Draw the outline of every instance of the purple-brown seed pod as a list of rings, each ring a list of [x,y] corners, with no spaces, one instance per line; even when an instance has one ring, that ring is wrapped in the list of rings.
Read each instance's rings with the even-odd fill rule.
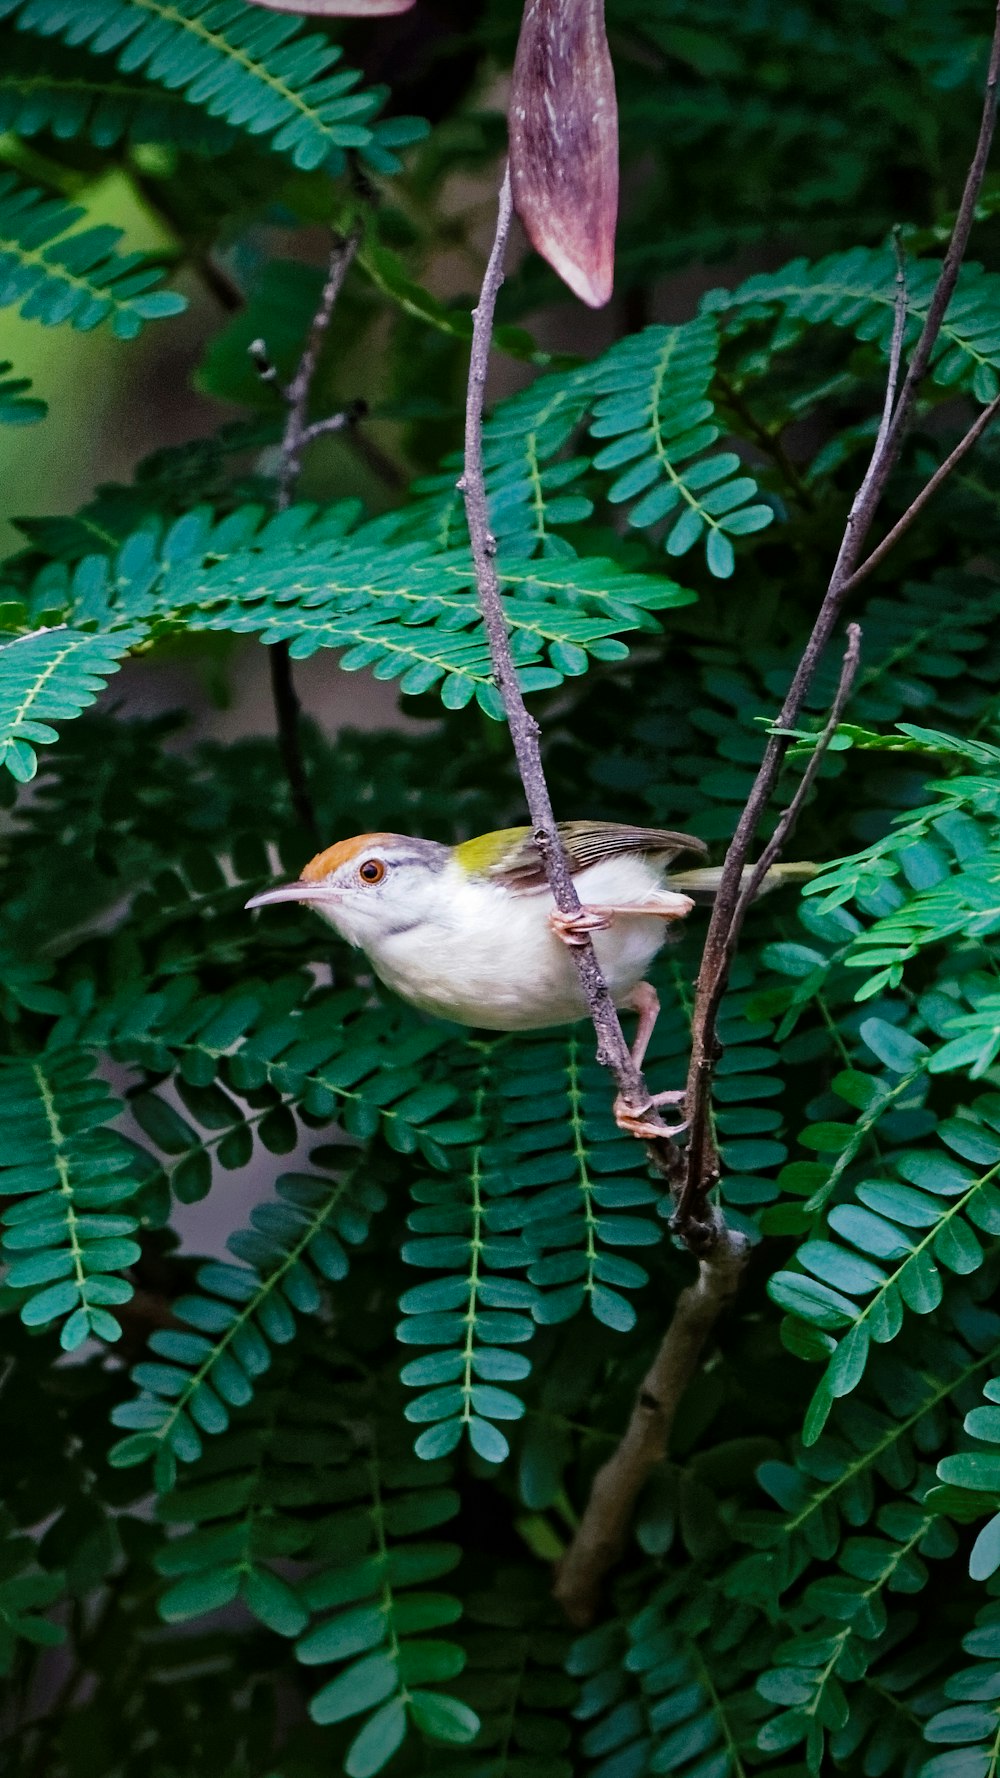
[[[515,62],[509,112],[510,162],[514,205],[532,244],[577,296],[592,307],[604,306],[612,295],[618,195],[618,126],[614,76],[604,23],[604,0],[526,0]]]
[[[249,3],[273,10],[323,18],[351,17],[374,18],[401,14],[412,8],[416,0],[249,0]]]

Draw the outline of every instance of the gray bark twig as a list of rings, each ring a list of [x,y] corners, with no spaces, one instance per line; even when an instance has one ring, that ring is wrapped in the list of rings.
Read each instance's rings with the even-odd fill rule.
[[[948,248],[901,388],[896,396],[905,322],[905,281],[901,266],[898,272],[892,347],[883,414],[871,460],[847,518],[844,533],[828,586],[728,851],[707,934],[697,986],[692,1026],[692,1049],[685,1106],[690,1130],[682,1198],[686,1220],[702,1220],[707,1197],[718,1178],[718,1159],[711,1125],[710,1098],[712,1077],[720,1051],[716,1024],[735,947],[732,934],[741,900],[742,876],[759,824],[774,791],[788,746],[788,735],[780,732],[794,729],[824,653],[839,620],[888,479],[898,460],[917,391],[929,365],[964,257],[994,133],[1000,72],[1000,4],[998,0],[980,129]]]
[[[851,575],[844,589],[845,594],[851,592],[884,560],[967,454],[972,449],[1000,412],[1000,394],[982,412],[883,539],[859,565]]]
[[[356,232],[347,237],[336,236],[330,253],[324,285],[299,362],[289,385],[283,385],[268,358],[264,341],[253,341],[249,353],[262,381],[274,384],[287,407],[276,480],[275,509],[281,513],[292,503],[305,447],[322,434],[343,429],[358,415],[355,408],[310,424],[308,417],[309,400],[322,348],[341,289],[361,240]],[[319,837],[301,746],[301,707],[294,682],[288,643],[279,640],[268,652],[280,751],[297,819],[315,842]]]
[[[635,1506],[654,1469],[665,1459],[678,1406],[697,1368],[704,1347],[721,1312],[738,1291],[750,1250],[746,1237],[732,1230],[716,1215],[716,1240],[700,1260],[697,1279],[680,1293],[663,1340],[638,1390],[627,1427],[614,1452],[594,1476],[586,1507],[569,1548],[558,1565],[554,1593],[570,1622],[582,1628],[592,1622],[599,1608],[602,1583],[625,1550]]]
[[[928,367],[963,259],[992,140],[1000,62],[1000,5],[998,1],[987,88],[977,145],[937,285],[901,389],[899,383],[907,307],[904,268],[899,264],[889,371],[881,421],[868,468],[850,510],[829,584],[730,845],[707,936],[696,993],[686,1105],[691,1130],[687,1154],[681,1160],[669,1142],[650,1144],[651,1156],[675,1188],[675,1232],[699,1258],[699,1278],[681,1293],[654,1362],[639,1389],[626,1431],[611,1457],[596,1474],[581,1521],[558,1570],[554,1592],[573,1623],[587,1624],[596,1613],[603,1581],[624,1550],[636,1501],[651,1472],[666,1456],[676,1411],[722,1309],[737,1291],[748,1256],[748,1244],[707,1201],[719,1173],[709,1101],[719,1047],[717,1020],[742,922],[754,892],[790,834],[850,695],[860,657],[860,630],[852,624],[834,702],[803,779],[744,887],[750,848],[777,783],[792,731],[840,616],[885,487],[899,455],[917,391]],[[492,325],[512,211],[509,173],[504,173],[497,230],[474,322],[466,415],[465,468],[462,480],[479,597],[498,683],[538,844],[557,907],[572,913],[580,906],[555,825],[540,755],[538,727],[524,705],[513,664],[489,524],[482,456],[482,413]],[[575,953],[601,1056],[625,1092],[646,1091],[632,1060],[590,944]]]
[[[525,706],[513,660],[496,563],[496,542],[490,530],[482,445],[483,410],[496,300],[503,278],[503,266],[513,213],[509,169],[505,169],[499,200],[497,228],[473,322],[466,410],[464,467],[459,486],[463,494],[480,605],[487,634],[495,682],[503,702],[537,845],[557,908],[564,913],[577,913],[581,905],[559,835],[542,763],[538,725]],[[612,1072],[620,1093],[651,1121],[650,1096],[640,1070],[634,1064],[616,1011],[590,940],[571,948],[597,1038],[599,1060]],[[669,1176],[674,1176],[680,1156],[665,1134],[648,1145],[657,1166]]]
[[[830,711],[795,793],[778,822],[775,831],[751,870],[742,869],[731,919],[720,938],[714,960],[717,981],[721,977],[724,988],[746,914],[767,873],[778,858],[791,835],[850,696],[860,662],[861,629],[855,622],[848,626],[848,640],[836,693]],[[708,1026],[700,1050],[692,1046],[692,1068],[697,1054],[702,1070],[698,1106],[705,1105],[700,1126],[704,1150],[697,1150],[693,1128],[684,1180],[679,1191],[672,1226],[678,1231],[704,1217],[706,1150],[713,1170],[717,1165],[709,1102],[715,1055],[713,1042],[714,1026]]]

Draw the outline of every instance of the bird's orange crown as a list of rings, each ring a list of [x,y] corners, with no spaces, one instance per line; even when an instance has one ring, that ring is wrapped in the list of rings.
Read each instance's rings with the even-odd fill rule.
[[[390,841],[400,837],[386,832],[372,832],[351,837],[337,842],[314,856],[301,872],[301,880],[308,882],[320,881],[370,847]]]

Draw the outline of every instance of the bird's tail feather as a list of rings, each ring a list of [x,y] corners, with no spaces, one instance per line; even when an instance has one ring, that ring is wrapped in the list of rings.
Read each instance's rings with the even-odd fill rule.
[[[688,895],[699,905],[708,905],[713,902],[721,882],[723,866],[719,865],[694,869],[670,874],[664,885],[671,891]],[[769,869],[757,893],[762,895],[780,887],[807,882],[817,875],[820,867],[814,863],[803,861],[775,864]],[[754,867],[748,864],[742,871],[742,882],[747,883]]]

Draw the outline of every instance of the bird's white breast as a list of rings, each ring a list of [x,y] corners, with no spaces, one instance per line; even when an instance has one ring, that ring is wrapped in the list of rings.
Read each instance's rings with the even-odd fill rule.
[[[470,877],[453,862],[435,880],[434,910],[422,914],[419,925],[365,943],[377,976],[404,998],[430,1012],[465,1024],[498,1030],[530,1029],[571,1022],[587,1014],[574,959],[548,923],[554,904],[548,891],[518,895],[487,879]],[[620,1002],[643,977],[666,935],[666,922],[656,917],[618,915],[608,929],[592,933],[597,955],[614,999]],[[638,856],[604,860],[577,875],[575,882],[584,905],[640,902],[661,889],[662,873],[650,862]]]

